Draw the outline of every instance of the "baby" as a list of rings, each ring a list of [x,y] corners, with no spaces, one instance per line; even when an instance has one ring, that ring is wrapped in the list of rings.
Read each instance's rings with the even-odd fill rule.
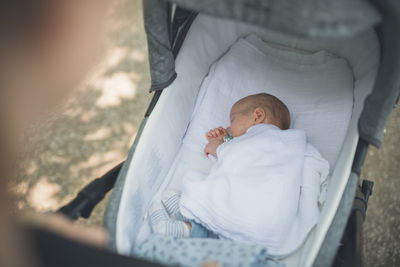
[[[290,125],[290,116],[288,108],[276,97],[265,93],[261,93],[242,98],[233,105],[230,112],[230,125],[227,129],[220,127],[210,130],[206,135],[208,142],[204,150],[207,156],[211,155],[218,158],[218,149],[223,143],[229,144],[232,139],[246,135],[249,129],[258,124],[267,124],[275,126],[282,130],[287,130]],[[153,232],[161,234],[171,235],[177,237],[211,237],[214,235],[210,231],[192,220],[185,219],[181,214],[179,205],[181,194],[175,191],[166,191],[162,198],[162,204],[153,204],[149,211],[150,218],[150,222]]]
[[[231,138],[240,136],[246,133],[249,128],[253,126],[261,123],[274,125],[283,130],[289,129],[290,123],[290,115],[288,109],[284,103],[274,96],[264,93],[253,95],[251,95],[241,99],[234,104],[230,112],[230,127],[226,129],[219,127],[209,131],[206,135],[207,139],[209,142],[206,146],[204,151],[207,156],[210,154],[216,157],[216,150],[224,141],[229,141]]]

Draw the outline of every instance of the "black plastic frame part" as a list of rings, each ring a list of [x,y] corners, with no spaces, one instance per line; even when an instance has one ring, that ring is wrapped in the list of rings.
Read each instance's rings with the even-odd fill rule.
[[[105,196],[113,187],[124,162],[122,162],[109,171],[101,177],[94,180],[84,187],[77,195],[74,199],[64,206],[57,211],[58,212],[63,214],[73,220],[75,220],[81,217],[85,218],[89,218],[91,213],[95,207]]]
[[[368,200],[372,193],[374,182],[367,180],[363,180],[362,185],[357,188],[356,196],[353,205],[351,214],[346,226],[335,260],[333,264],[334,267],[360,267],[364,266],[363,261],[363,224],[365,220],[367,208]]]

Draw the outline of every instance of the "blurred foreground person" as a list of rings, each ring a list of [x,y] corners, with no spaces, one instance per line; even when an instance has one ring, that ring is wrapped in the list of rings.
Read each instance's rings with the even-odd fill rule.
[[[98,227],[87,227],[74,224],[62,215],[52,214],[32,216],[22,221],[16,211],[12,197],[7,190],[8,183],[12,178],[17,154],[24,144],[19,139],[33,122],[60,103],[79,83],[101,52],[108,14],[111,4],[115,1],[107,0],[5,0],[0,3],[0,134],[0,267],[53,267],[116,266],[120,267],[145,266],[157,266],[159,265],[130,257],[118,255],[104,249],[107,242],[107,235],[105,229]],[[209,262],[203,266],[218,266],[217,262]]]
[[[49,262],[40,258],[44,255],[38,255],[36,243],[30,239],[37,234],[28,233],[19,221],[11,195],[7,192],[8,182],[13,176],[13,166],[18,150],[22,145],[19,138],[32,122],[63,100],[72,89],[76,87],[99,55],[102,48],[102,38],[111,1],[105,0],[7,0],[0,3],[0,108],[0,266],[8,267],[37,266],[47,266]],[[44,235],[38,234],[43,239],[57,239],[57,236],[64,236],[66,240],[73,239],[99,247],[104,246],[107,241],[106,234],[103,229],[73,225],[70,221],[60,215],[46,215],[36,217],[34,224],[37,229],[44,229]],[[56,249],[58,245],[51,245]]]

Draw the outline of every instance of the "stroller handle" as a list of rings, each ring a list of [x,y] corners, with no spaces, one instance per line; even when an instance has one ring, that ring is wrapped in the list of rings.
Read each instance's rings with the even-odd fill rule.
[[[64,206],[57,210],[57,212],[61,213],[73,220],[80,218],[78,217],[88,218],[97,204],[98,204],[113,187],[124,162],[123,161],[101,177],[94,180],[84,187],[77,195],[74,199]]]

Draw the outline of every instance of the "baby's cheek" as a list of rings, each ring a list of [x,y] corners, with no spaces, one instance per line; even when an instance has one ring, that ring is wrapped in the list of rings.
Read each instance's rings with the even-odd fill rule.
[[[235,137],[240,136],[241,135],[240,130],[241,129],[236,129],[236,128],[233,130],[231,130],[232,136]]]
[[[232,136],[236,136],[236,127],[233,125],[230,126],[230,131]]]

